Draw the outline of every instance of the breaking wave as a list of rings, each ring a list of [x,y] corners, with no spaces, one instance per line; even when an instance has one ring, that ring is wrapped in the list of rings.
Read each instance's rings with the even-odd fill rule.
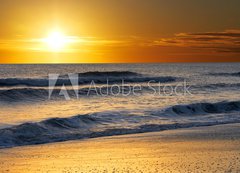
[[[198,103],[186,105],[176,105],[166,109],[165,112],[168,113],[172,113],[178,115],[191,115],[189,116],[196,115],[212,114],[227,113],[235,111],[240,111],[240,101],[233,101],[231,102],[227,102],[209,103]]]
[[[52,118],[40,122],[30,123],[30,122],[5,128],[0,130],[0,148],[13,147],[17,146],[41,144],[48,143],[89,138],[118,135],[128,134],[149,132],[166,130],[183,128],[224,124],[233,123],[240,123],[240,117],[239,113],[240,109],[240,101],[235,101],[233,102],[203,103],[199,103],[186,105],[177,105],[158,111],[148,111],[148,114],[140,116],[125,112],[106,112],[81,115],[65,118]],[[165,122],[163,117],[167,117],[168,121]]]

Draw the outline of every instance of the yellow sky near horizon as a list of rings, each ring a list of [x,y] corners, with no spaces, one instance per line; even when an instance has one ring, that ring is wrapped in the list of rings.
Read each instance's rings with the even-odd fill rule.
[[[169,1],[159,0],[124,0],[120,1],[108,0],[90,0],[86,1],[82,0],[43,0],[39,1],[25,0],[2,0],[0,8],[0,63],[103,63],[126,62],[196,62],[209,61],[213,62],[226,61],[239,61],[240,49],[240,13],[238,8],[240,5],[240,1],[236,0],[204,0],[200,1],[186,0],[173,0]]]

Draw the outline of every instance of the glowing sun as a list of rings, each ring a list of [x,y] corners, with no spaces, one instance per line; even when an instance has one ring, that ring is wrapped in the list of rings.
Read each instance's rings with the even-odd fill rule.
[[[65,36],[64,35],[64,34],[58,31],[55,31],[51,32],[45,40],[45,41],[47,44],[50,50],[56,52],[62,51],[68,42],[68,38]]]

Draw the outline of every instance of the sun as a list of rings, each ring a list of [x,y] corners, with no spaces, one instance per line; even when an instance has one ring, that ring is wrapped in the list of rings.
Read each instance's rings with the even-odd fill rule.
[[[58,31],[54,31],[50,33],[49,33],[48,37],[45,40],[45,41],[47,44],[50,50],[54,52],[58,52],[63,51],[63,50],[66,45],[68,41],[68,39],[62,32]]]

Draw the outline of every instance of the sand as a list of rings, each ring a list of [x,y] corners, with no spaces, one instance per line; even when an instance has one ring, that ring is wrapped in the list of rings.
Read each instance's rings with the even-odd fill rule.
[[[82,140],[31,146],[26,146],[0,150],[0,172],[24,173],[33,172],[71,172],[76,173],[87,172],[91,172],[95,173],[100,172],[106,173],[111,172],[115,173],[120,172],[127,172],[131,173],[138,172],[150,172],[154,173],[161,172],[240,172],[240,124],[233,124],[229,125],[224,125],[167,131],[132,135],[128,135]]]

